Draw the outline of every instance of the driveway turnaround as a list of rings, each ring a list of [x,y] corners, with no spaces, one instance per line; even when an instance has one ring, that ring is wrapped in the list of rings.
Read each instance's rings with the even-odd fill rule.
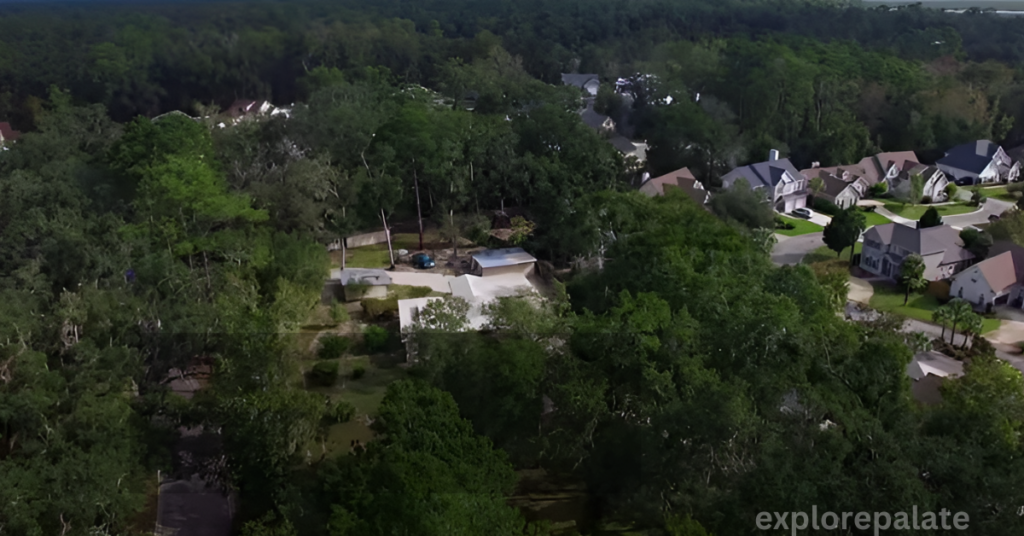
[[[774,264],[779,265],[792,265],[799,264],[806,255],[823,246],[822,232],[808,234],[791,237],[776,235],[779,240],[773,249],[771,257]]]

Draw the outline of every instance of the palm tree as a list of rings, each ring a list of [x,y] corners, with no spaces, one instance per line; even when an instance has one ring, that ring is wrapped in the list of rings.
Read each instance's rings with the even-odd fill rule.
[[[928,282],[923,276],[925,268],[923,258],[917,254],[911,254],[904,259],[900,267],[899,276],[900,282],[905,285],[906,289],[904,305],[909,301],[909,295],[911,290],[918,291],[927,287]]]
[[[949,307],[950,320],[952,324],[952,331],[950,344],[954,344],[957,325],[967,319],[968,315],[972,315],[973,311],[969,302],[960,298],[953,298],[945,307]]]
[[[948,306],[941,306],[932,312],[932,321],[939,324],[942,326],[942,331],[940,338],[944,341],[945,332],[947,325],[951,318]]]
[[[968,341],[968,335],[979,335],[983,329],[983,320],[981,316],[972,312],[967,315],[962,321],[963,326],[962,331],[965,340],[961,346],[961,350],[967,347]]]

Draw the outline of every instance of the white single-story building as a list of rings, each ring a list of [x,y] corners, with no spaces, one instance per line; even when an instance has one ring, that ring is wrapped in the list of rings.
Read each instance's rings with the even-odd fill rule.
[[[520,274],[526,277],[534,272],[536,259],[519,247],[485,250],[472,256],[472,273],[482,277],[488,277],[505,274]]]
[[[338,279],[343,288],[346,301],[354,301],[366,298],[383,298],[388,296],[388,285],[392,284],[392,279],[389,273],[382,269],[347,268],[337,273]]]
[[[940,386],[948,379],[963,377],[964,364],[961,362],[935,351],[929,351],[915,355],[912,361],[907,366],[906,371],[911,380],[911,391],[914,399],[923,404],[932,405],[942,402]]]

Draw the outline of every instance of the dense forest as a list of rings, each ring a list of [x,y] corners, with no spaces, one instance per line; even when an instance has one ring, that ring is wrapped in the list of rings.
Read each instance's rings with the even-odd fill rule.
[[[183,428],[216,431],[227,464],[204,469],[239,499],[235,532],[247,536],[554,534],[557,528],[509,504],[520,471],[537,469],[584,484],[590,521],[576,526],[583,534],[753,535],[757,513],[802,511],[813,505],[839,512],[949,509],[970,514],[971,534],[1017,536],[1024,497],[1024,380],[977,337],[963,379],[943,390],[943,403],[924,409],[912,400],[905,370],[916,343],[887,315],[868,323],[842,320],[846,283],[804,267],[774,267],[765,236],[715,217],[678,191],[652,200],[634,191],[640,172],[579,119],[580,93],[558,84],[560,72],[594,72],[609,80],[637,75],[630,115],[638,137],[650,142],[648,170],[652,175],[688,164],[710,187],[727,169],[781,149],[798,162],[849,163],[882,148],[931,155],[970,139],[1024,142],[1024,34],[1014,20],[982,15],[951,16],[919,8],[864,9],[841,2],[737,0],[346,2],[276,2],[78,6],[4,5],[0,11],[0,116],[25,133],[0,154],[0,535],[151,535],[156,474],[173,472],[174,444]],[[417,209],[451,241],[479,236],[494,210],[515,206],[535,227],[522,245],[558,273],[549,300],[512,296],[495,302],[485,334],[426,328],[411,334],[421,358],[388,387],[370,426],[377,438],[350,454],[322,451],[327,428],[352,417],[348,409],[303,386],[302,328],[316,312],[330,261],[324,244],[363,230],[417,222]],[[220,127],[214,113],[238,98],[267,98],[292,112]],[[213,364],[209,386],[187,401],[169,391],[165,379],[198,361]],[[596,101],[608,114],[625,114],[621,97],[603,89]]]

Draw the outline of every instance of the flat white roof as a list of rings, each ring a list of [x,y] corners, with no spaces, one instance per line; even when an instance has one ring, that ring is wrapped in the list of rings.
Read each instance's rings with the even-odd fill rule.
[[[511,296],[523,290],[534,290],[533,286],[523,274],[505,274],[483,277],[471,275],[463,275],[450,280],[450,286],[452,294],[470,301],[477,299],[491,300],[498,297]]]
[[[536,259],[521,248],[510,248],[485,250],[473,255],[472,258],[483,268],[489,268],[505,266],[512,266],[516,265],[536,262]]]
[[[419,310],[431,301],[443,299],[439,297],[427,297],[423,298],[398,300],[398,309],[399,313],[400,327],[403,333],[407,327],[413,326],[416,322]]]
[[[954,359],[937,352],[931,351],[915,355],[913,361],[907,365],[907,373],[914,381],[919,380],[930,374],[939,377],[959,377],[963,376],[963,363]]]

